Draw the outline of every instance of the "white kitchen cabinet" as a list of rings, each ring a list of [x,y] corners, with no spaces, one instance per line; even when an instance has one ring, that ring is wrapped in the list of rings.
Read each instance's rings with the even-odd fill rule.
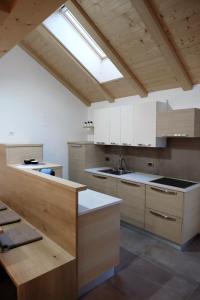
[[[109,137],[109,144],[114,145],[119,145],[121,141],[120,137],[121,135],[121,107],[119,106],[114,106],[109,108],[109,112],[110,116],[109,115],[110,123],[109,130],[110,128]]]
[[[156,135],[156,131],[157,113],[160,111],[165,111],[167,108],[167,104],[163,102],[145,102],[143,103],[136,103],[134,106],[134,116],[133,120],[134,136],[134,146],[149,147],[165,147],[166,143],[166,139],[164,138],[157,138]]]
[[[121,145],[126,145],[130,146],[133,145],[134,139],[133,124],[134,108],[134,107],[131,103],[131,105],[122,105],[121,108]]]
[[[109,140],[110,124],[110,112],[108,108],[99,108],[94,111],[94,143],[97,144],[109,144]]]

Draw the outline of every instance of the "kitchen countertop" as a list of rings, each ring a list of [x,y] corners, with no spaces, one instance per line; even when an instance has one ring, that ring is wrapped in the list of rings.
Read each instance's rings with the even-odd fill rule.
[[[118,198],[110,196],[106,194],[101,193],[88,189],[87,190],[81,191],[78,194],[78,214],[81,215],[93,212],[94,211],[117,204],[119,204],[122,200]]]
[[[99,168],[95,168],[85,169],[85,171],[89,173],[103,175],[125,180],[132,182],[136,182],[161,188],[173,190],[183,192],[188,192],[194,189],[199,188],[200,188],[200,184],[198,181],[197,184],[190,187],[186,188],[185,189],[172,186],[165,185],[153,182],[150,181],[152,180],[161,178],[164,176],[151,174],[136,172],[130,173],[122,175],[116,175],[100,172],[99,171],[104,169],[108,169],[110,167],[97,167]],[[177,178],[175,179],[179,179],[181,178]],[[181,179],[184,180],[186,179]]]
[[[40,164],[41,163],[37,164],[27,164],[29,165],[21,164],[16,164],[12,166],[14,166],[21,169],[28,169],[35,170],[45,168],[51,168],[62,167],[61,165],[54,163],[43,162]]]

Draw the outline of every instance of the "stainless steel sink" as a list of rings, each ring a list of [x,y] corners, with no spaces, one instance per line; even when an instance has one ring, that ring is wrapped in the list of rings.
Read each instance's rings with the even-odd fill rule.
[[[110,174],[117,175],[122,175],[132,173],[130,171],[119,169],[102,169],[104,170],[99,170],[99,172]]]

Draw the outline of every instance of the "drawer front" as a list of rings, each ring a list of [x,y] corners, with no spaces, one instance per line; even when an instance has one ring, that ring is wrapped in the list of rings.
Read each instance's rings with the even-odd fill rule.
[[[69,144],[68,148],[69,154],[69,160],[74,160],[83,161],[85,158],[85,145],[77,144]]]
[[[181,244],[181,236],[182,220],[181,218],[165,214],[155,210],[147,208],[145,212],[145,229],[155,234],[165,238],[176,243]]]
[[[117,179],[103,175],[99,174],[89,174],[88,177],[88,188],[92,189],[98,192],[104,193],[112,196],[116,196],[117,194]]]
[[[183,216],[183,194],[182,192],[178,192],[174,190],[160,188],[152,186],[146,186],[146,207],[154,209],[160,211],[165,212],[169,214],[181,217]]]
[[[119,180],[118,183],[117,187],[118,197],[122,199],[123,200],[121,206],[121,218],[122,220],[132,224],[139,227],[144,228],[144,224],[145,204],[145,185],[140,183],[124,181],[125,180]]]

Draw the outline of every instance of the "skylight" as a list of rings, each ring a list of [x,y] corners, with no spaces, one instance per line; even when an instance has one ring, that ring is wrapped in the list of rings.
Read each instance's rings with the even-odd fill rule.
[[[64,6],[60,9],[60,13],[64,15],[74,26],[85,39],[87,42],[100,57],[102,59],[103,59],[107,58],[106,54],[103,51],[99,46],[89,34],[82,26],[69,10],[66,6]]]
[[[63,6],[60,10],[56,12],[44,21],[44,25],[59,41],[68,51],[72,53],[75,58],[96,78],[96,80],[102,83],[118,79],[123,77],[122,75],[116,67],[106,55],[96,42],[74,16],[66,6]]]

